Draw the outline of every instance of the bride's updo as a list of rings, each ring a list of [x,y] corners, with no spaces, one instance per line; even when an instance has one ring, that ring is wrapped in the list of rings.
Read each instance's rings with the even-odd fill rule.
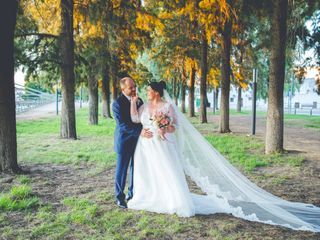
[[[159,81],[161,82],[153,82],[149,83],[149,85],[153,90],[158,92],[160,95],[160,97],[163,97],[164,93],[164,89],[166,89],[166,83],[163,81]]]

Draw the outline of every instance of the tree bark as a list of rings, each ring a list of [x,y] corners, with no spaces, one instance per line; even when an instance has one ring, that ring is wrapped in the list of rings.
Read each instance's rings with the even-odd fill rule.
[[[272,39],[270,61],[269,83],[268,96],[268,108],[266,130],[266,146],[265,153],[283,152],[283,96],[285,73],[285,61],[286,39],[287,23],[286,25],[288,4],[287,0],[275,0],[273,3],[272,30],[271,29]]]
[[[219,110],[218,104],[219,96],[219,88],[216,88],[216,97],[215,102],[216,100],[216,105],[215,108],[216,106],[216,110]]]
[[[105,118],[112,118],[111,115],[110,104],[111,106],[110,97],[110,79],[108,65],[107,67],[105,63],[104,69],[102,75],[102,88],[101,92],[102,98],[102,116]]]
[[[176,105],[177,107],[178,105],[178,88],[177,79],[175,76],[173,79],[173,89],[174,101]]]
[[[181,91],[180,87],[181,87],[179,80],[177,83],[176,101],[176,106],[178,106],[178,103],[180,95],[180,89]]]
[[[17,162],[17,152],[16,129],[15,95],[14,78],[14,33],[16,22],[17,7],[18,1],[5,0],[0,11],[0,47],[1,51],[0,60],[0,172],[8,172],[15,173],[20,171]]]
[[[238,96],[237,103],[237,112],[241,112],[242,104],[242,89],[240,85],[240,84],[239,82],[238,90],[238,94],[237,98]],[[240,55],[239,59],[240,69],[240,73],[242,73],[243,56],[244,52],[244,47],[242,43],[240,46]],[[243,3],[242,1],[241,4]]]
[[[117,74],[118,76],[117,72],[118,74],[117,68],[118,60],[116,56],[113,56],[111,66],[112,85],[112,92],[113,100],[116,100],[118,96],[118,83],[117,78],[118,80]]]
[[[96,78],[94,73],[91,73],[88,79],[89,100],[89,124],[92,125],[98,125],[98,82]]]
[[[181,109],[182,113],[186,113],[185,101],[186,95],[186,75],[184,67],[182,73],[181,89]]]
[[[222,53],[221,76],[221,90],[220,113],[220,121],[219,132],[221,133],[225,133],[230,132],[229,123],[229,107],[230,85],[230,70],[231,72],[230,63],[231,42],[232,24],[232,20],[231,18],[226,21],[224,25],[222,34],[223,40]],[[231,1],[227,1],[231,6]]]
[[[237,112],[241,112],[242,102],[242,89],[239,85],[238,87],[238,91],[237,102]]]
[[[195,59],[193,57],[193,61],[190,74],[190,79],[188,83],[188,87],[189,91],[188,101],[189,117],[195,117],[195,83],[196,71],[196,67],[194,63]],[[192,48],[195,52],[197,49],[197,43],[198,41],[196,36],[198,31],[198,27],[197,20],[193,20],[191,24],[190,29],[191,30],[189,34],[191,38],[192,42]]]
[[[196,71],[195,67],[192,67],[190,75],[189,88],[188,104],[189,112],[189,117],[195,117],[195,102],[194,104],[195,96],[195,79]]]
[[[185,101],[186,99],[186,86],[185,82],[182,82],[181,91],[181,109],[182,113],[186,113]]]
[[[74,63],[74,49],[73,26],[73,0],[61,0],[60,6],[61,6],[61,23],[60,46],[62,59],[61,72],[62,96],[61,124],[60,132],[61,138],[73,139],[77,139],[76,129],[75,108],[75,99],[74,94],[75,86]]]
[[[201,123],[207,123],[207,110],[206,112],[207,106],[207,99],[206,95],[207,95],[206,89],[207,85],[207,67],[208,69],[207,62],[207,58],[208,46],[206,33],[205,29],[202,29],[202,34],[201,32],[202,40],[202,45],[201,66],[201,70],[200,89],[200,119]]]

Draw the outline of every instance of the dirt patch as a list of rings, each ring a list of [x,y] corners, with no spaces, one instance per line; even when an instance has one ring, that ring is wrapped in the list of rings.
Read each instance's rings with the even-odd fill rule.
[[[22,168],[26,171],[26,175],[31,179],[31,184],[34,194],[40,199],[43,204],[50,203],[56,213],[63,210],[62,200],[67,197],[85,197],[92,196],[92,198],[102,191],[106,191],[113,194],[114,182],[114,167],[99,171],[92,165],[82,164],[78,166],[50,164],[23,164]],[[173,236],[167,236],[160,239],[220,239],[224,237],[232,236],[232,239],[320,239],[320,234],[314,234],[309,232],[295,231],[289,229],[253,222],[247,221],[230,216],[226,214],[216,214],[211,216],[198,216],[188,219],[182,218],[180,222],[188,224],[189,221],[196,219],[199,224],[190,230],[184,232],[180,232]],[[14,229],[24,229],[27,240],[33,227],[41,224],[28,216],[25,212],[9,212],[6,218],[8,222],[4,225],[9,225]],[[17,184],[17,179],[9,175],[1,174],[1,186],[8,190],[12,185]],[[285,196],[284,192],[289,192],[278,185],[274,186],[267,181],[262,184],[266,189],[270,188],[273,192],[280,193]],[[107,202],[98,202],[99,206],[105,211],[116,208],[113,199]],[[201,193],[201,190],[188,179],[191,192]],[[304,188],[295,187],[290,190],[298,194],[295,196],[301,196],[300,192],[303,192]],[[314,202],[307,194],[304,200],[307,202]],[[288,185],[288,188],[296,183],[290,181],[284,186]],[[78,238],[68,234],[67,239],[76,239]],[[30,214],[36,214],[37,209],[33,209]],[[300,200],[303,198],[299,197],[292,200]],[[151,216],[154,213],[144,213]],[[128,232],[131,226],[127,226]],[[0,229],[3,227],[0,222]],[[42,239],[46,239],[45,235]]]

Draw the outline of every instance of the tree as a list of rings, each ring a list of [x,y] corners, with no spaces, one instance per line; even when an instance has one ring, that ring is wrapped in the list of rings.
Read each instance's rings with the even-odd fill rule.
[[[61,52],[61,75],[62,97],[61,124],[60,133],[61,138],[77,139],[76,129],[75,106],[75,86],[74,63],[74,48],[73,25],[73,0],[61,0],[60,4],[61,10],[61,29],[59,41]]]
[[[206,109],[207,101],[207,73],[208,65],[207,60],[208,50],[208,46],[206,30],[202,28],[201,37],[202,35],[202,40],[201,47],[202,45],[201,58],[201,70],[200,89],[200,100],[201,98],[200,107],[200,119],[201,123],[207,123],[207,113]]]
[[[265,153],[279,152],[283,151],[283,96],[285,72],[285,58],[286,46],[287,20],[288,0],[275,0],[273,3],[272,26],[271,34],[272,38],[269,79],[268,102],[268,108],[266,130],[266,146]]]
[[[194,59],[192,60],[190,59],[189,63],[190,67],[189,76],[189,80],[188,84],[189,94],[188,102],[189,106],[189,117],[195,117],[195,107],[194,103],[195,99],[195,86],[196,68],[196,64]]]
[[[185,99],[186,97],[187,80],[186,71],[185,60],[182,67],[181,80],[182,78],[181,85],[181,111],[182,113],[186,113]]]
[[[106,118],[111,118],[111,112],[110,107],[111,103],[110,98],[110,76],[108,63],[106,60],[103,66],[102,73],[101,96],[102,96],[102,116]]]
[[[60,135],[62,138],[77,139],[76,129],[75,108],[74,102],[75,98],[75,84],[74,63],[75,59],[74,54],[74,46],[73,23],[74,11],[73,0],[67,0],[53,1],[49,0],[33,1],[26,0],[21,2],[25,15],[35,20],[37,25],[37,32],[29,32],[22,34],[25,36],[31,36],[35,38],[34,49],[37,49],[39,44],[44,43],[42,54],[36,51],[36,56],[29,56],[30,63],[35,57],[36,61],[28,68],[29,72],[37,71],[40,67],[45,67],[44,71],[49,65],[49,69],[54,69],[54,66],[58,66],[61,78],[62,96],[62,105],[61,116]],[[49,43],[41,40],[51,38],[54,40]],[[54,49],[53,54],[50,50]],[[55,18],[55,22],[51,20]]]
[[[18,172],[19,168],[17,162],[17,153],[16,130],[15,94],[14,81],[14,33],[16,22],[16,17],[18,5],[18,1],[6,0],[2,5],[0,12],[0,47],[1,51],[0,60],[0,144],[0,171],[13,172]]]
[[[221,76],[221,91],[220,114],[220,118],[219,133],[225,133],[230,132],[229,123],[229,108],[230,86],[230,75],[231,71],[230,62],[231,47],[232,25],[232,18],[230,18],[225,21],[222,31],[222,53]],[[233,0],[227,0],[228,4],[232,7]]]

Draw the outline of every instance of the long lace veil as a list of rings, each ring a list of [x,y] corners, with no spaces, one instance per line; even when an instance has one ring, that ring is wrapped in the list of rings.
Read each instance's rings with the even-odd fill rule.
[[[175,111],[177,118],[178,125],[177,130],[177,138],[183,157],[181,161],[185,172],[206,194],[218,198],[224,202],[226,207],[226,212],[243,219],[288,227],[297,230],[306,230],[316,232],[320,232],[320,208],[310,204],[286,201],[267,192],[256,185],[249,180],[227,161],[195,128],[173,102],[167,91],[165,91],[164,96],[165,100],[171,103]]]

